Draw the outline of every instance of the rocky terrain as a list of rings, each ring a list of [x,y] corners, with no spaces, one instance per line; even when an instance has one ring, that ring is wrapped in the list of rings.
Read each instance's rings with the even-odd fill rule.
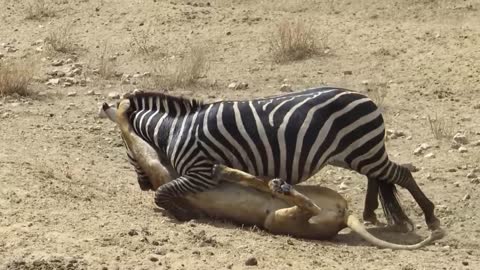
[[[197,1],[55,0],[24,1],[0,0],[0,69],[20,65],[19,74],[28,77],[28,95],[0,94],[0,269],[370,269],[480,269],[480,199],[477,195],[480,185],[480,1],[426,0],[375,1],[371,0],[282,0],[278,1],[228,0]],[[257,228],[236,226],[227,222],[198,220],[182,223],[172,220],[155,207],[151,193],[140,191],[133,171],[128,163],[118,130],[111,122],[96,117],[103,101],[113,103],[124,93],[137,89],[167,89],[167,93],[212,101],[266,96],[322,85],[345,87],[367,94],[383,109],[388,131],[388,149],[392,159],[416,167],[414,177],[437,206],[437,213],[449,235],[436,244],[417,251],[378,250],[346,230],[331,241],[314,241],[271,235]],[[334,167],[327,167],[309,181],[336,189],[348,199],[354,212],[361,216],[367,180],[361,175]],[[299,60],[280,59],[275,53],[275,35],[285,22],[300,22],[315,39],[315,48]],[[416,225],[415,233],[399,233],[371,228],[379,237],[398,243],[413,243],[428,233],[420,210],[408,193],[400,190],[405,209]]]

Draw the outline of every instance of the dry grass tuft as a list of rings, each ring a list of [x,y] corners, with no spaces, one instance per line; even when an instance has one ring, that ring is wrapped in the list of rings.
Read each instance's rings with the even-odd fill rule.
[[[324,40],[320,43],[311,27],[306,27],[304,23],[300,21],[291,22],[289,21],[284,21],[278,25],[270,40],[270,51],[275,62],[282,63],[292,61],[302,60],[313,56],[323,54],[326,49],[326,40]]]
[[[0,95],[1,97],[13,95],[28,96],[32,94],[32,92],[29,88],[30,83],[32,82],[33,76],[33,70],[30,66],[25,63],[21,62],[13,62],[8,64],[4,63],[0,66]]]
[[[45,46],[47,51],[51,53],[63,53],[67,54],[75,52],[76,48],[77,48],[73,40],[71,32],[71,25],[66,25],[68,26],[61,27],[51,31],[45,40]]]
[[[384,109],[385,101],[388,94],[388,90],[387,83],[382,82],[380,83],[370,83],[367,88],[368,95],[375,103],[378,107]]]
[[[148,55],[152,54],[157,51],[158,47],[154,41],[152,39],[155,35],[156,34],[152,31],[141,31],[137,33],[133,33],[132,37],[132,41],[131,43],[137,53],[141,54]]]
[[[26,14],[26,19],[33,20],[39,20],[43,18],[53,17],[55,16],[55,12],[52,8],[50,4],[46,3],[46,1],[44,0],[31,0],[26,4],[27,6],[26,10],[27,16]]]
[[[208,51],[206,47],[198,46],[193,46],[185,56],[185,57],[169,68],[160,69],[156,68],[153,76],[151,77],[147,86],[148,88],[165,89],[185,88],[197,84],[198,80],[203,77],[208,70]]]
[[[114,69],[114,60],[111,60],[108,56],[108,45],[106,42],[99,58],[99,61],[98,74],[101,78],[105,79],[109,79],[113,77],[115,72]]]
[[[439,140],[444,139],[451,139],[453,136],[453,128],[451,122],[446,119],[446,118],[439,117],[436,114],[434,118],[429,115],[427,115],[427,120],[429,124],[430,128],[431,131],[435,139]]]

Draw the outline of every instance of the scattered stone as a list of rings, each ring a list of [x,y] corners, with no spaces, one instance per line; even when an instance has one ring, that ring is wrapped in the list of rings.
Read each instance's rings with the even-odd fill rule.
[[[55,73],[57,77],[64,77],[66,75],[64,71],[58,70],[56,70]]]
[[[65,64],[69,64],[73,63],[73,59],[69,58],[65,60]]]
[[[455,172],[458,170],[454,168],[451,168],[446,171],[451,172]]]
[[[363,80],[361,83],[361,84],[366,85],[370,84],[369,83],[369,80]]]
[[[116,92],[110,92],[107,97],[111,99],[120,99],[120,94]]]
[[[470,183],[475,184],[480,184],[480,179],[479,178],[475,178],[475,179],[470,180]]]
[[[293,92],[292,86],[289,84],[282,84],[280,88],[280,91],[283,92]]]
[[[427,150],[432,147],[426,143],[422,143],[421,145],[414,150],[414,154],[417,155],[418,155],[422,154],[424,150]]]
[[[387,137],[390,139],[395,139],[401,137],[405,137],[405,133],[402,131],[398,131],[390,129],[386,131]]]
[[[465,135],[466,134],[458,133],[454,135],[453,140],[455,142],[459,144],[464,145],[468,144],[468,141]]]
[[[471,145],[474,146],[480,146],[480,140],[474,142],[472,142]]]
[[[87,80],[83,79],[82,78],[79,82],[79,85],[83,87],[85,87],[87,84]]]
[[[467,261],[462,261],[462,265],[467,266],[469,265],[469,262]]]
[[[77,93],[73,91],[72,92],[68,92],[67,95],[69,97],[73,97],[77,95]]]
[[[479,177],[473,172],[471,172],[467,174],[467,178],[471,179]]]
[[[37,40],[31,43],[33,44],[30,45],[35,46],[36,46],[44,43],[45,42],[41,39]]]
[[[342,72],[344,73],[342,74],[347,75],[351,75],[354,73],[350,70],[346,70]]]
[[[429,153],[424,156],[426,158],[435,158],[435,154],[433,153]]]
[[[456,187],[460,187],[460,182],[458,181],[456,182],[454,182],[454,186]]]
[[[128,233],[129,236],[134,236],[138,235],[138,233],[135,229],[131,229]]]
[[[60,83],[60,79],[56,78],[52,79],[49,79],[46,84],[47,85],[58,85]]]
[[[258,262],[256,258],[255,257],[251,257],[249,258],[245,261],[245,265],[248,266],[254,266],[258,265]]]
[[[458,150],[460,153],[464,153],[468,152],[468,149],[466,147],[462,146],[461,145],[458,149]]]
[[[470,199],[471,198],[470,194],[466,194],[463,198],[462,200],[465,201]]]
[[[69,87],[73,85],[74,84],[68,81],[65,81],[63,84],[64,87]]]
[[[247,89],[248,87],[248,83],[243,82],[237,83],[238,82],[233,82],[228,85],[228,87],[229,89],[234,90],[240,90]]]
[[[13,47],[7,47],[6,51],[9,53],[13,53],[17,51],[17,49]]]
[[[457,149],[459,149],[461,145],[460,144],[453,141],[452,140],[451,149],[459,150]]]
[[[51,65],[54,66],[62,66],[64,62],[63,60],[54,60]]]
[[[159,259],[156,257],[152,255],[149,257],[149,260],[153,262],[157,262]]]
[[[96,94],[94,90],[89,90],[86,94],[86,95],[91,96]]]

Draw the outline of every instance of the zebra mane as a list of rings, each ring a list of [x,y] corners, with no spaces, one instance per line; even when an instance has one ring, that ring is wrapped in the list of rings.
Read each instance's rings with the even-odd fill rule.
[[[172,112],[170,111],[175,110],[177,105],[180,109],[180,111],[184,113],[188,111],[196,111],[203,107],[204,102],[200,100],[187,98],[178,96],[173,96],[158,92],[152,91],[138,91],[124,96],[130,100],[132,110],[137,111],[145,109],[154,109],[149,107],[150,102],[154,104],[160,104],[160,108],[156,107],[156,110]],[[166,104],[167,108],[164,108]]]

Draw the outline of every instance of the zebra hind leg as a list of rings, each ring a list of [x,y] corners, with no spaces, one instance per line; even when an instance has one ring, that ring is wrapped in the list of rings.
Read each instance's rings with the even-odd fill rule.
[[[378,182],[376,179],[372,178],[368,178],[368,183],[366,195],[363,215],[363,219],[365,223],[370,223],[374,225],[381,225],[376,216],[375,211],[378,207],[378,199],[379,189]]]
[[[404,212],[399,200],[397,190],[394,184],[388,183],[384,181],[378,181],[379,192],[380,201],[382,205],[383,210],[388,223],[394,229],[399,231],[406,232],[413,231],[414,227],[413,223]]]
[[[410,171],[406,168],[400,165],[394,163],[395,168],[396,166],[394,175],[391,179],[390,183],[395,184],[407,189],[413,197],[422,210],[424,214],[426,223],[430,230],[440,229],[440,220],[435,216],[434,212],[435,206],[426,196],[415,181]]]

